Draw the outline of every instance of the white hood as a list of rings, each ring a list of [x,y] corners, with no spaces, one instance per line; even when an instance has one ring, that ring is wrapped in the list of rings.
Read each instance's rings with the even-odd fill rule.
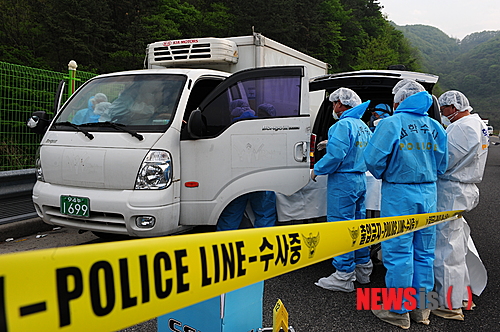
[[[54,184],[93,188],[115,189],[130,190],[134,188],[136,176],[144,157],[161,135],[161,133],[145,134],[144,139],[141,141],[127,133],[93,132],[94,139],[90,140],[80,132],[52,132],[47,133],[41,144],[42,168],[45,181]]]

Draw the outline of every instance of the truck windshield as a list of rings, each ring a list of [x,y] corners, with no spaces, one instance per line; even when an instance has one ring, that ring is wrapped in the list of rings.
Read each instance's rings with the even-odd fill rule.
[[[184,85],[187,77],[180,75],[174,75],[144,74],[142,75],[132,75],[98,78],[87,83],[75,94],[58,115],[56,123],[69,123],[79,126],[91,127],[95,125],[95,130],[113,130],[108,126],[103,126],[98,123],[110,122],[143,130],[165,130],[172,119]],[[58,125],[56,130],[63,130]]]

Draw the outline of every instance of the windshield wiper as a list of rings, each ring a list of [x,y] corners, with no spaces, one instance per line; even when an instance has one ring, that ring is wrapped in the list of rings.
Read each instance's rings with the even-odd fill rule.
[[[140,134],[134,131],[124,128],[127,126],[123,124],[106,121],[107,122],[101,122],[97,124],[100,126],[109,126],[117,130],[121,130],[121,131],[129,133],[131,135],[141,141],[143,140],[143,135]]]
[[[90,133],[84,129],[83,129],[79,126],[72,123],[68,121],[64,122],[58,122],[54,123],[54,126],[59,125],[64,125],[72,127],[76,129],[76,130],[81,132],[87,137],[91,140],[94,139],[94,136]]]

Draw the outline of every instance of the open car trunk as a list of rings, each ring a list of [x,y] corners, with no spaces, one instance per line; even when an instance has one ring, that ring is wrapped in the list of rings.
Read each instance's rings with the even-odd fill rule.
[[[368,123],[372,114],[372,109],[379,104],[389,104],[392,109],[393,99],[392,89],[401,79],[413,79],[422,84],[427,91],[432,95],[432,90],[438,80],[438,76],[429,74],[405,71],[389,70],[362,70],[360,71],[350,72],[326,75],[312,79],[309,87],[310,91],[314,91],[325,90],[325,97],[321,106],[317,113],[313,126],[312,133],[316,135],[316,142],[320,142],[328,138],[328,130],[335,121],[332,116],[332,104],[328,99],[329,94],[341,87],[349,88],[355,91],[363,101],[371,100],[369,107],[361,119],[366,123]],[[440,122],[439,106],[436,97],[433,96],[434,102],[428,111],[430,116]],[[319,160],[324,154],[325,150],[320,151],[315,151],[315,160]]]

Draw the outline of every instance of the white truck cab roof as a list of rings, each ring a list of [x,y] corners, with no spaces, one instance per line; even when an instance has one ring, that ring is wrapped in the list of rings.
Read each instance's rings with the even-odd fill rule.
[[[116,76],[139,75],[164,74],[179,74],[184,75],[191,76],[212,75],[222,77],[227,77],[231,75],[231,73],[222,72],[217,70],[207,69],[176,68],[170,68],[158,67],[160,68],[134,70],[118,72],[98,75],[90,79],[91,80],[106,77]]]

